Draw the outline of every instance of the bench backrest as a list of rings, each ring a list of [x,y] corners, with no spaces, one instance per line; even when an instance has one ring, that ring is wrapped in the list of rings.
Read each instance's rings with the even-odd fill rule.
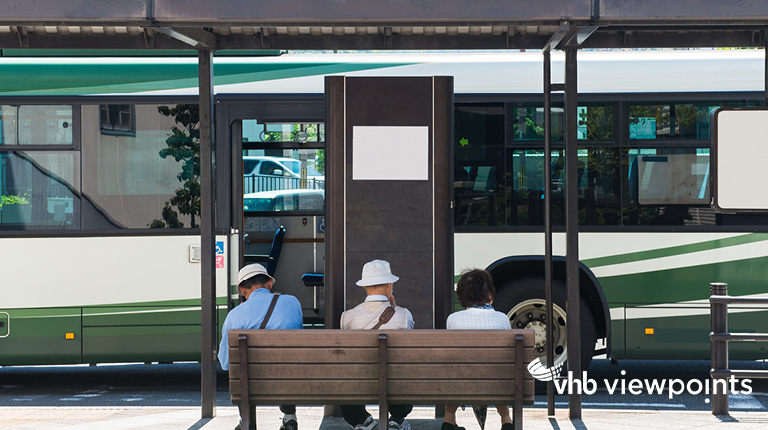
[[[386,334],[386,397],[391,404],[460,404],[470,401],[474,404],[510,404],[514,400],[516,371],[515,335],[523,335],[522,364],[518,374],[523,376],[523,403],[533,404],[534,383],[526,368],[534,356],[534,334],[531,330],[253,330],[229,330],[230,360],[230,390],[233,404],[240,403],[241,390],[238,339],[241,334],[246,335],[250,404],[376,404],[379,400],[379,386],[380,334]]]

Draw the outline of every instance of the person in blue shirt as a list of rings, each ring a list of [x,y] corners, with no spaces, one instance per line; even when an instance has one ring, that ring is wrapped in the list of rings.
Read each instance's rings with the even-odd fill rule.
[[[223,370],[229,370],[229,358],[228,333],[230,329],[259,329],[275,296],[271,291],[276,280],[267,273],[266,269],[261,264],[252,264],[244,267],[238,272],[238,293],[246,299],[228,313],[223,326],[221,343],[219,348],[218,357]],[[289,295],[278,295],[273,311],[267,322],[265,329],[301,329],[303,325],[303,314],[300,303],[296,297]],[[280,430],[298,430],[295,405],[281,405],[280,409],[284,415]],[[240,424],[235,429],[240,430]]]

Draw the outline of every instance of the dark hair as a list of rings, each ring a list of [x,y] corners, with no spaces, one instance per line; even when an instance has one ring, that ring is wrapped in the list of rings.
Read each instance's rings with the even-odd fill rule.
[[[495,289],[491,275],[487,271],[479,269],[474,269],[463,272],[457,286],[457,294],[459,302],[462,307],[467,308],[474,306],[481,306],[489,302],[495,298]]]
[[[243,288],[247,290],[254,288],[261,287],[265,285],[271,278],[263,274],[259,274],[252,277],[242,281],[239,285]]]

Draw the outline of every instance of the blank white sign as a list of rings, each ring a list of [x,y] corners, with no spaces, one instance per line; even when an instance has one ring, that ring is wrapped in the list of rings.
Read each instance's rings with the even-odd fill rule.
[[[715,178],[714,205],[717,209],[730,212],[747,211],[768,211],[768,138],[768,110],[719,110],[714,113],[713,124],[716,130],[715,143]]]
[[[429,149],[428,126],[411,126],[407,127],[389,126],[354,126],[352,135],[353,163],[353,180],[428,180],[429,166]]]

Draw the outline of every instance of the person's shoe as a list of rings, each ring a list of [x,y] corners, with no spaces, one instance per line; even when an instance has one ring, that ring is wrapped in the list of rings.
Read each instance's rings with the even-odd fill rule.
[[[514,424],[512,423],[506,423],[502,425],[501,430],[514,430]]]
[[[458,425],[445,422],[443,422],[441,428],[441,430],[465,430],[465,428],[463,427],[459,427]],[[508,429],[504,429],[502,430],[506,430]]]
[[[377,425],[378,424],[376,420],[370,415],[369,415],[364,422],[353,427],[353,430],[370,430],[374,429]]]
[[[298,430],[298,424],[296,420],[292,420],[284,421],[283,421],[280,427],[280,430]]]
[[[397,421],[393,420],[389,420],[388,425],[388,430],[411,430],[411,427],[407,420],[404,419],[402,423],[397,423]]]
[[[241,424],[243,423],[238,423],[238,425],[233,429],[236,430],[241,430],[242,428]],[[255,428],[254,426],[253,428]]]

